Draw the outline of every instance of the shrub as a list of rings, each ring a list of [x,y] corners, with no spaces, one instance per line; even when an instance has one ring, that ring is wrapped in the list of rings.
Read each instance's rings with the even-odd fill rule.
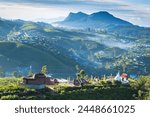
[[[1,99],[4,100],[15,100],[19,99],[19,96],[17,95],[9,95],[5,96],[2,96]]]

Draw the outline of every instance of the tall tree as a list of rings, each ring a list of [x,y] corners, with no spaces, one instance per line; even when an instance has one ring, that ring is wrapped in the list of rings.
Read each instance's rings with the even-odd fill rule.
[[[82,68],[76,75],[78,80],[82,80],[80,79],[85,78],[86,75],[84,70]]]
[[[46,74],[48,74],[48,70],[47,65],[44,65],[41,70],[41,73]]]
[[[33,76],[33,74],[34,74],[32,70],[30,69],[28,73],[29,76]]]
[[[31,65],[28,73],[29,76],[33,76],[33,74],[34,74],[32,70],[32,66]]]
[[[17,71],[15,71],[11,74],[16,78],[20,76],[19,75]]]
[[[3,67],[0,66],[0,77],[5,77],[5,72],[3,68]]]

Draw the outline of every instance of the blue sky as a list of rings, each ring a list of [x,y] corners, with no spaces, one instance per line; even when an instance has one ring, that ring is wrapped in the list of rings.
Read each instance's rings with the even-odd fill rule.
[[[115,16],[121,18],[130,22],[137,25],[143,26],[150,27],[150,0],[0,0],[0,17],[8,19],[20,19],[36,21],[38,20],[45,21],[52,21],[48,19],[56,19],[60,18],[65,17],[70,13],[68,12],[77,12],[81,11],[89,14],[94,12],[103,11],[107,11],[114,15]]]

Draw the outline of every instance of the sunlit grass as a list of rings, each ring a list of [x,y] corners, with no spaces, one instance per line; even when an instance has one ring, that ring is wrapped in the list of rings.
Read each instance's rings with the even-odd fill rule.
[[[22,27],[23,30],[32,30],[37,29],[37,26],[32,23],[25,23]]]
[[[9,78],[11,77],[7,77],[3,78],[0,78],[0,86],[5,86],[14,84],[18,85],[22,82],[22,78],[17,78],[13,77]]]

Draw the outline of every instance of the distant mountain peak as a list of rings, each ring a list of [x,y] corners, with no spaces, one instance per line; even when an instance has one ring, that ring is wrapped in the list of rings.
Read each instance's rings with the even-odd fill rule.
[[[70,13],[66,19],[63,21],[58,23],[62,24],[61,25],[61,26],[65,25],[65,27],[69,27],[82,28],[105,28],[117,26],[129,26],[133,25],[131,23],[124,20],[118,18],[109,13],[110,12],[104,11],[98,11],[100,12],[96,12],[89,15],[85,13],[81,12],[77,12],[77,13],[70,12]]]
[[[66,21],[73,21],[79,19],[77,20],[84,18],[88,16],[88,15],[82,12],[78,12],[76,13],[70,12],[68,16],[65,20]]]
[[[105,11],[100,11],[92,14],[106,15],[111,15],[109,12]]]
[[[81,14],[79,15],[83,14],[81,15],[87,15],[87,14],[80,11],[80,12],[75,13],[77,14]]]
[[[80,11],[76,13],[70,12],[69,15],[87,15],[87,14]]]
[[[113,18],[115,17],[111,14],[105,11],[99,11],[101,12],[97,12],[90,15],[90,18],[93,18],[95,20],[99,20],[99,18],[102,19]]]

